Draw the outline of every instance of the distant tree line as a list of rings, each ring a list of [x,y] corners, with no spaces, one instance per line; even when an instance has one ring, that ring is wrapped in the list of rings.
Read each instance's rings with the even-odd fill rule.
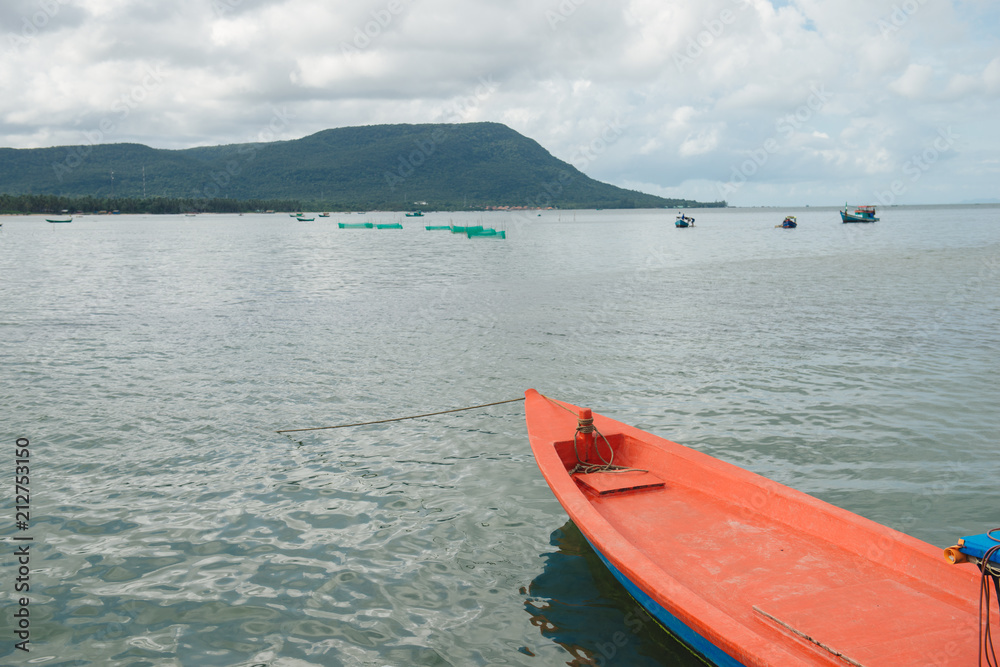
[[[341,202],[333,201],[311,201],[299,199],[266,199],[134,197],[69,196],[46,194],[0,194],[0,214],[28,214],[89,213],[118,211],[123,214],[237,213],[264,211],[333,211],[408,210],[419,208],[408,202],[364,201]],[[638,202],[624,198],[617,201],[580,202],[561,206],[559,208],[637,208]],[[423,206],[424,210],[479,210],[486,207],[479,205],[469,205],[465,202],[441,202],[431,206]],[[726,207],[726,202],[699,203],[686,200],[666,200],[675,206]]]
[[[250,212],[269,210],[282,211],[294,211],[303,210],[303,202],[296,200],[266,200],[258,199],[240,200],[224,198],[207,199],[203,198],[174,198],[162,197],[146,198],[81,196],[77,197],[42,194],[0,194],[0,214],[50,214],[68,212],[94,213],[104,211],[117,211],[124,214],[233,213]]]

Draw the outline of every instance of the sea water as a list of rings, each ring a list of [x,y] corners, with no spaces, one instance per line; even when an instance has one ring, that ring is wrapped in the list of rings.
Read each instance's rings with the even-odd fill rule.
[[[695,227],[674,229],[675,211],[550,211],[517,213],[337,214],[305,224],[285,215],[85,216],[55,226],[39,216],[5,217],[0,232],[0,467],[5,501],[0,530],[0,662],[5,664],[197,666],[624,665],[699,664],[640,610],[602,566],[545,485],[529,451],[520,403],[397,422],[281,435],[276,430],[368,422],[519,398],[529,386],[696,448],[942,547],[1000,524],[996,483],[1000,475],[1000,208],[970,206],[883,208],[876,224],[843,225],[835,209],[694,209]],[[507,239],[473,238],[423,228],[444,223],[505,229]],[[339,230],[337,222],[403,222],[402,230]],[[775,229],[788,213],[798,216],[798,229]]]

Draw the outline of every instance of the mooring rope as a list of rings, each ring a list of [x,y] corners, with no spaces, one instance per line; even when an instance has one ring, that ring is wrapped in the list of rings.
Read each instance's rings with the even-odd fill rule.
[[[980,626],[979,647],[982,652],[979,657],[979,663],[981,667],[984,653],[988,667],[998,667],[999,663],[994,649],[990,623],[990,585],[991,581],[996,590],[998,602],[1000,605],[1000,576],[992,562],[993,557],[1000,552],[1000,538],[994,536],[995,532],[1000,532],[1000,528],[995,528],[986,533],[987,537],[998,544],[987,550],[980,564],[981,570],[981,584],[979,604]]]
[[[593,418],[587,419],[581,418],[579,414],[545,395],[540,395],[554,405],[576,416],[578,420],[578,426],[574,436],[574,452],[577,463],[569,472],[570,476],[577,473],[586,474],[601,472],[608,473],[641,472],[647,472],[649,470],[616,465],[614,463],[615,452],[609,441],[595,426]],[[578,448],[578,438],[580,434],[595,433],[605,442],[611,455],[610,460],[605,459],[595,441],[594,451],[601,460],[600,464],[583,461],[580,456]]]
[[[315,427],[294,429],[286,429],[275,431],[279,434],[344,428],[378,424],[414,419],[445,414],[476,409],[517,402],[526,400],[523,398],[513,399],[478,405],[410,416],[357,423],[344,424],[332,426]]]

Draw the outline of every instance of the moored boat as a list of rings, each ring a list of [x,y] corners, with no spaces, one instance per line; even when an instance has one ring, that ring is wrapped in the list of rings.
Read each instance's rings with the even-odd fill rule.
[[[46,221],[50,223],[71,223],[72,221],[72,217],[64,219],[50,219],[46,218]]]
[[[315,219],[314,217],[306,218],[308,217],[298,216],[297,219],[299,221],[314,221]]]
[[[903,665],[974,665],[987,654],[978,602],[985,576],[975,565],[976,553],[992,568],[992,579],[1000,572],[1000,558],[982,550],[984,542],[954,548],[971,561],[952,566],[936,547],[712,457],[568,403],[527,390],[525,408],[528,436],[539,468],[559,502],[618,581],[658,622],[713,664],[725,666],[830,666],[899,667]]]
[[[675,227],[679,228],[683,228],[694,227],[695,219],[682,213],[679,213],[675,221]]]
[[[876,210],[874,205],[857,206],[853,214],[848,212],[848,207],[845,203],[845,209],[839,212],[843,223],[866,223],[875,222],[880,219],[876,216]]]
[[[421,210],[418,210],[405,214],[405,217],[423,217],[424,215]]]

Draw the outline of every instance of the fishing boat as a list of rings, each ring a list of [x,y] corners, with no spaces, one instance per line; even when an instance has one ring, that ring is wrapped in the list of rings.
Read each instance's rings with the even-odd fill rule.
[[[71,223],[72,221],[72,217],[64,219],[48,219],[47,217],[46,221],[50,223]]]
[[[858,206],[855,210],[853,214],[848,212],[848,207],[845,203],[845,209],[840,213],[843,223],[869,223],[878,221],[880,219],[875,215],[876,211],[875,206],[871,205]]]
[[[680,213],[677,217],[675,223],[675,227],[679,228],[683,228],[694,227],[695,219],[684,214]]]
[[[314,216],[309,218],[301,216],[298,216],[297,219],[299,221],[303,221],[310,222],[315,220]]]
[[[405,214],[405,217],[423,217],[424,215],[421,210],[418,210],[408,213]]]
[[[329,212],[321,212],[318,217],[322,217],[326,218],[331,217],[331,213]]]
[[[974,536],[946,551],[723,461],[569,403],[549,398],[532,389],[526,392],[525,413],[531,447],[542,474],[559,502],[615,578],[659,623],[712,664],[727,667],[795,667],[814,666],[897,667],[915,665],[970,666],[989,654],[979,604],[981,589],[991,579],[1000,597],[1000,557],[988,545],[1000,546],[1000,537]]]
[[[782,224],[775,226],[782,228],[797,228],[797,221],[795,216],[788,215],[783,221]]]

